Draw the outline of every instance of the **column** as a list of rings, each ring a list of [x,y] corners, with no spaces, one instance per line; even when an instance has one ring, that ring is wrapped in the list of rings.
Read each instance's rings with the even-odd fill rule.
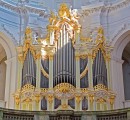
[[[49,88],[53,88],[53,55],[49,55]]]
[[[18,70],[17,83],[17,90],[20,90],[21,89],[22,77],[22,73],[23,63],[22,56],[18,56],[18,64],[17,68]]]
[[[54,37],[54,31],[52,29],[50,32],[50,45],[53,45]]]
[[[36,70],[36,88],[39,89],[40,88],[40,84],[41,74],[41,53],[39,51],[37,54],[36,65],[37,69]]]
[[[79,90],[80,86],[80,56],[78,55],[74,56],[76,57],[76,88],[78,88]]]
[[[124,95],[124,91],[123,76],[122,65],[124,61],[120,59],[116,58],[112,58],[111,61],[111,68],[112,82],[112,89],[115,94],[116,92],[115,105],[115,109],[123,108],[124,99],[125,99]]]
[[[93,73],[92,69],[93,63],[92,56],[92,52],[89,48],[90,53],[89,51],[88,56],[88,77],[89,89],[92,90],[93,90]],[[93,94],[89,94],[88,97],[88,110],[91,111],[95,109],[95,108],[94,104],[97,104],[95,103],[94,102],[94,95]]]
[[[7,60],[5,61],[6,65],[6,77],[5,90],[5,98],[6,104],[6,108],[9,108],[9,104],[10,94],[10,84],[11,78],[10,80],[11,76],[11,61]]]
[[[92,67],[93,63],[92,58],[92,54],[90,52],[88,55],[88,76],[89,88],[92,89],[93,89],[93,76]]]
[[[111,75],[111,70],[110,66],[111,62],[110,64],[110,58],[107,58],[106,61],[107,74],[107,78],[108,88],[110,90],[112,90],[112,86]]]
[[[15,93],[16,89],[16,81],[17,83],[16,78],[17,71],[16,67],[17,69],[16,65],[17,67],[17,62],[16,57],[12,57],[14,58],[11,58],[5,61],[6,65],[6,77],[5,90],[5,94],[6,108],[9,108],[14,109],[14,99],[13,94]]]
[[[78,27],[75,32],[75,34],[76,44],[79,44],[80,42],[80,27]]]
[[[82,104],[81,100],[82,100],[81,96],[80,83],[80,57],[78,53],[77,52],[75,56],[76,58],[76,89],[75,102],[75,109],[78,111],[82,110]]]
[[[52,111],[54,110],[54,102],[53,89],[53,54],[50,54],[49,57],[49,87],[47,99],[48,103],[47,101],[47,110]]]
[[[94,95],[93,94],[89,94],[88,97],[88,110],[91,111],[95,110],[95,105],[93,105],[97,103],[94,101]]]

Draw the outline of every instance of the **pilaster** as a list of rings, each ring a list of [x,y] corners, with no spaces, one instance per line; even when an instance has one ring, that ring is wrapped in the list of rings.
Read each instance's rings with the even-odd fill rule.
[[[111,61],[111,66],[112,70],[111,68],[112,73],[111,71],[112,75],[112,90],[116,93],[115,104],[115,109],[123,108],[123,104],[125,96],[124,98],[124,88],[123,79],[123,75],[122,68],[123,60],[120,60],[116,58],[112,58]],[[116,84],[119,83],[121,84]]]
[[[36,88],[40,88],[40,84],[41,74],[41,53],[39,51],[36,56],[37,56],[36,63],[36,69],[37,67],[36,72]]]
[[[18,62],[18,68],[17,66],[18,70],[17,83],[17,90],[20,90],[21,89],[22,79],[22,71],[23,65],[23,61],[19,59]]]
[[[93,63],[92,58],[92,54],[90,52],[88,55],[88,76],[89,88],[92,89],[93,89],[93,76],[92,67]]]
[[[80,58],[79,54],[77,54],[75,55],[76,59],[76,88],[78,88],[79,90],[80,86]]]
[[[53,88],[53,55],[51,53],[49,56],[49,88]]]

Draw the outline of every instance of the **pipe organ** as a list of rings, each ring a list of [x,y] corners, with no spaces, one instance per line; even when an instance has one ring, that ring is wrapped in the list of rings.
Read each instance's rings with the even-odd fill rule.
[[[104,33],[103,27],[99,26],[97,30],[97,38],[83,38],[81,35],[81,26],[78,21],[79,17],[78,13],[74,10],[69,10],[66,4],[61,4],[57,16],[52,12],[49,19],[49,24],[47,27],[48,33],[46,38],[38,38],[37,44],[33,44],[32,30],[28,26],[26,29],[24,42],[22,46],[17,47],[18,55],[18,76],[17,89],[14,94],[15,106],[16,109],[31,110],[46,110],[50,111],[63,110],[73,110],[77,111],[88,110],[107,110],[113,109],[114,105],[115,95],[112,91],[112,87],[110,83],[111,79],[110,68],[110,61],[111,57],[110,55],[112,48],[106,43]]]

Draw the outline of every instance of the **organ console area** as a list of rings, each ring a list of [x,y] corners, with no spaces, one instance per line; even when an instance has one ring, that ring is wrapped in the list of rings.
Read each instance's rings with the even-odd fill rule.
[[[46,38],[37,38],[37,42],[33,43],[33,36],[32,38],[33,30],[29,27],[27,27],[25,33],[24,42],[22,46],[17,47],[18,57],[18,61],[17,90],[14,94],[15,106],[16,109],[25,110],[42,110],[46,111],[67,110],[82,111],[86,110],[90,111],[103,110],[110,110],[114,108],[114,102],[116,95],[112,91],[111,79],[110,62],[111,57],[110,55],[112,47],[107,44],[104,34],[104,30],[102,26],[95,30],[96,32],[96,38],[92,37],[93,35],[83,38],[81,32],[82,27],[78,21],[80,16],[76,10],[69,10],[66,4],[61,4],[57,16],[52,12],[49,19],[49,24],[47,27],[48,32]]]

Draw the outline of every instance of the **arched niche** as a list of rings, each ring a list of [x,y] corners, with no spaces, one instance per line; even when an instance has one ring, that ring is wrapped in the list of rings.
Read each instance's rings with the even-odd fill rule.
[[[3,94],[1,94],[1,96],[0,107],[13,108],[14,108],[14,104],[13,93],[15,92],[16,86],[16,82],[17,68],[17,64],[16,49],[12,39],[5,31],[1,29],[0,32],[0,44],[2,48],[2,49],[4,52],[4,54],[6,58],[6,60],[4,60],[4,64],[2,60],[2,64],[0,67],[2,67],[5,69],[0,69],[2,70],[2,74],[6,75],[5,76],[5,79],[3,75],[3,85],[2,87],[4,88],[0,88],[0,89],[4,90]],[[1,57],[2,57],[0,53],[0,57],[2,59]],[[6,70],[5,67],[5,65],[6,66]]]
[[[125,98],[124,89],[123,71],[122,66],[124,62],[124,60],[122,60],[122,55],[125,48],[130,41],[130,30],[128,29],[123,31],[112,41],[113,51],[112,50],[111,66],[111,77],[112,87],[115,93],[116,93],[115,108],[117,109],[127,107],[129,106],[126,102]]]

